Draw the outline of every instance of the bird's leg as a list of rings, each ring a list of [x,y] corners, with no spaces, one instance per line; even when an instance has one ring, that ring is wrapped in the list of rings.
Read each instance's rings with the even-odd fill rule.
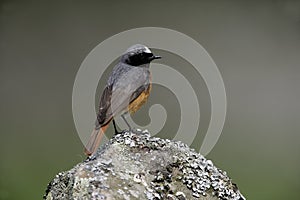
[[[121,130],[120,132],[117,130],[116,124],[114,119],[113,118],[113,123],[115,134],[116,135],[120,134],[121,132],[122,134]]]
[[[122,114],[121,116],[124,121],[128,127],[130,132],[131,130],[132,132],[132,129],[130,125],[127,121],[124,115],[126,114]]]

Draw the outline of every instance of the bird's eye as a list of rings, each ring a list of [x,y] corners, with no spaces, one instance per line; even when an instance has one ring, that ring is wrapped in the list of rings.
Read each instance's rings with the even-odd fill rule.
[[[139,55],[143,58],[146,57],[146,53],[143,52]]]

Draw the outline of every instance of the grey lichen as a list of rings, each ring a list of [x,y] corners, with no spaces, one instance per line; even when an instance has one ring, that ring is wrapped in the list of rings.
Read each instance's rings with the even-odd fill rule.
[[[147,131],[142,131],[138,130],[133,132],[126,131],[114,137],[96,153],[83,162],[77,165],[69,171],[58,174],[53,181],[49,183],[44,199],[50,200],[59,199],[108,199],[123,199],[127,200],[136,199],[144,199],[157,200],[161,199],[178,200],[192,199],[209,200],[215,199],[230,200],[241,200],[245,199],[241,194],[236,186],[230,179],[225,172],[215,167],[212,162],[190,148],[182,142],[177,142],[166,139],[151,137]]]

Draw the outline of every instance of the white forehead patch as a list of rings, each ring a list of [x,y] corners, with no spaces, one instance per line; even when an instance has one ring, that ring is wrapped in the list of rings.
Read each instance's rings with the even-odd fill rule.
[[[145,47],[145,48],[144,52],[147,53],[152,53],[148,47]]]

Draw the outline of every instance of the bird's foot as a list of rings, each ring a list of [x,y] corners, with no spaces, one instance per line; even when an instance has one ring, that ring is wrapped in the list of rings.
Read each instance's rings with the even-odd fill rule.
[[[124,130],[119,131],[115,130],[115,135],[121,134],[124,133]]]

